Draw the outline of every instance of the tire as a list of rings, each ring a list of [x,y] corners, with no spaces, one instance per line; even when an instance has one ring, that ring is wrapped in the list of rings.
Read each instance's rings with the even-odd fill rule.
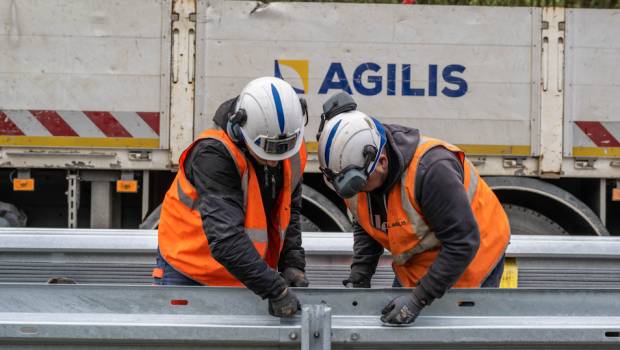
[[[317,225],[306,217],[302,215],[301,218],[301,228],[302,232],[317,232],[321,231],[319,226]]]
[[[27,218],[24,212],[19,209],[15,206],[9,203],[0,202],[0,227],[25,227],[27,223]]]
[[[571,235],[588,235],[609,236],[609,232],[600,219],[589,207],[578,198],[569,192],[555,185],[535,178],[519,177],[485,177],[484,180],[499,197],[503,204],[508,203],[529,209],[538,214],[556,222],[560,222],[562,227]],[[514,199],[514,195],[523,197],[518,201]]]
[[[502,204],[509,218],[511,234],[518,235],[569,235],[569,233],[556,223],[545,216],[533,210],[520,206],[509,204]]]
[[[316,231],[327,231],[352,232],[352,225],[348,217],[330,200],[320,192],[307,185],[303,185],[302,195],[303,199],[302,208],[302,217],[306,217],[306,220],[316,223],[319,230]]]

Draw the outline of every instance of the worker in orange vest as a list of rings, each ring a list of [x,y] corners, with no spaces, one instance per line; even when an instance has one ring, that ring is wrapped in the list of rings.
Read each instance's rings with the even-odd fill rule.
[[[204,131],[181,155],[177,174],[164,199],[158,233],[158,253],[157,266],[152,273],[157,285],[245,286],[264,299],[269,298],[269,314],[280,317],[290,317],[300,309],[299,300],[288,287],[307,287],[308,282],[305,276],[305,254],[301,244],[300,212],[301,208],[301,180],[306,161],[305,145],[303,141],[304,121],[307,117],[305,101],[299,98],[292,87],[283,80],[271,77],[262,77],[247,84],[239,96],[224,103],[219,107],[214,117],[216,128]]]
[[[343,283],[349,287],[368,287],[384,249],[391,251],[396,278],[393,286],[414,288],[413,293],[391,300],[382,311],[381,321],[386,325],[407,325],[414,321],[422,309],[453,286],[464,288],[498,287],[503,270],[504,254],[509,241],[510,232],[508,219],[499,201],[461,150],[446,142],[421,135],[417,129],[396,125],[385,125],[357,110],[357,105],[349,95],[341,93],[325,102],[318,138],[319,143],[318,152],[321,170],[328,185],[343,198],[354,220],[354,252],[350,275]]]

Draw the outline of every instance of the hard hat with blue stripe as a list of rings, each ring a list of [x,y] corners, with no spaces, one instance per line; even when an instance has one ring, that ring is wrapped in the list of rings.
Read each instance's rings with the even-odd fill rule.
[[[243,89],[237,101],[236,110],[237,115],[241,112],[246,115],[239,128],[243,138],[248,147],[260,158],[270,161],[280,161],[290,158],[298,152],[303,141],[304,121],[304,111],[303,103],[290,84],[281,79],[273,77],[263,77],[251,81]]]
[[[324,127],[320,134],[318,152],[320,167],[326,181],[341,197],[348,198],[358,193],[365,186],[369,176],[374,170],[378,162],[379,157],[384,148],[387,141],[384,128],[379,121],[357,110],[350,110],[331,117],[331,119],[325,121]]]

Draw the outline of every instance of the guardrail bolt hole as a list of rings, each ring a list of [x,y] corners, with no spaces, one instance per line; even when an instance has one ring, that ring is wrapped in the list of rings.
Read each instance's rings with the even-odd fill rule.
[[[471,301],[460,301],[459,303],[458,301],[458,306],[461,307],[473,307],[475,306],[475,302]]]

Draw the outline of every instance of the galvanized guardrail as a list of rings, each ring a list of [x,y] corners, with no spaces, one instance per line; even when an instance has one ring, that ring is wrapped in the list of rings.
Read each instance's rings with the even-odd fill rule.
[[[155,251],[157,243],[156,231],[147,230],[39,229],[20,229],[6,228],[0,230],[0,282],[45,282],[48,278],[60,276],[72,278],[79,283],[99,283],[150,284]],[[508,261],[507,270],[512,273],[519,287],[564,288],[591,288],[620,287],[620,237],[560,236],[513,236],[507,252]],[[341,280],[348,276],[353,241],[351,233],[305,232],[303,236],[303,244],[306,250],[308,266],[307,273],[313,286],[341,286]],[[391,285],[393,277],[387,253],[382,260],[373,281],[373,286],[384,287]]]
[[[378,317],[381,309],[391,298],[411,292],[404,289],[295,289],[304,306],[304,311],[291,319],[278,319],[267,314],[267,302],[247,290],[238,288],[93,285],[54,285],[4,284],[0,289],[0,344],[12,348],[76,349],[97,347],[109,349],[167,348],[184,349],[208,348],[229,349],[265,349],[269,348],[336,349],[556,349],[620,349],[620,290],[534,290],[530,289],[452,290],[425,309],[413,326],[406,328],[383,327]]]

